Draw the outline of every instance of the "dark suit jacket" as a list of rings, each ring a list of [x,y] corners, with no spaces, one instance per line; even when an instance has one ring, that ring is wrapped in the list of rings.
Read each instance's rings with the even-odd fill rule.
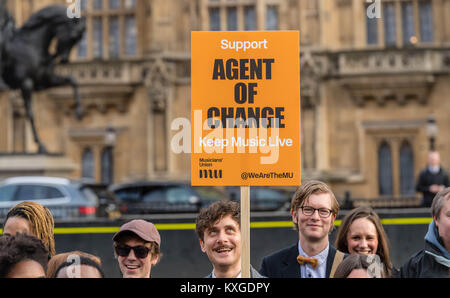
[[[445,170],[441,167],[439,172],[435,174],[431,173],[427,166],[421,173],[420,173],[416,187],[416,191],[423,193],[423,205],[426,207],[430,207],[433,199],[436,194],[429,191],[429,188],[432,184],[443,185],[446,187],[450,186],[449,175]]]
[[[260,270],[259,271],[262,275],[271,278],[300,278],[300,266],[297,261],[297,256],[299,255],[298,246],[298,242],[294,244],[294,245],[276,252],[270,255],[263,258]],[[326,265],[326,277],[329,277],[336,252],[336,248],[330,245]]]

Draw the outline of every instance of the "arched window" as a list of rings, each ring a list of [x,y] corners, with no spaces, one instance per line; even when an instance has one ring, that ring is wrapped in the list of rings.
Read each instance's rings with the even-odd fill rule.
[[[103,150],[103,151],[101,155],[101,182],[107,184],[112,184],[114,179],[113,172],[114,167],[113,162],[113,149],[110,145]]]
[[[393,195],[393,189],[392,158],[392,154],[390,145],[384,140],[380,145],[378,149],[378,165],[379,195]]]
[[[414,169],[413,152],[412,148],[409,142],[404,141],[400,148],[399,171],[400,169],[400,185],[401,195],[407,196],[414,195],[415,191]]]
[[[82,178],[89,178],[94,179],[94,156],[92,150],[89,148],[85,148],[82,154]]]

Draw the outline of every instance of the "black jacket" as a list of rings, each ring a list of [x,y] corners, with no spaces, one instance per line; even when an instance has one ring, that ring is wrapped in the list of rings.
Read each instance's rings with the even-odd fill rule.
[[[260,270],[259,271],[261,274],[270,278],[300,278],[300,266],[297,261],[297,256],[299,255],[298,246],[298,242],[294,244],[294,245],[276,252],[270,255],[263,258]],[[326,268],[326,277],[328,278],[330,275],[333,262],[337,249],[330,245],[327,259]]]
[[[428,168],[423,169],[420,174],[418,180],[416,187],[416,191],[424,193],[423,194],[424,206],[429,207],[435,195],[429,191],[429,187],[434,184],[440,185],[444,185],[446,187],[450,186],[448,173],[441,167],[439,172],[435,174],[431,173]]]
[[[412,278],[427,277],[450,277],[450,255],[444,246],[438,230],[434,220],[429,225],[428,230],[425,236],[425,249],[412,256],[401,269],[400,277]]]
[[[400,271],[400,277],[403,278],[450,278],[450,268],[435,261],[434,256],[428,253],[432,253],[436,255],[441,256],[440,251],[432,244],[426,241],[425,249],[417,253],[410,258],[403,266]]]

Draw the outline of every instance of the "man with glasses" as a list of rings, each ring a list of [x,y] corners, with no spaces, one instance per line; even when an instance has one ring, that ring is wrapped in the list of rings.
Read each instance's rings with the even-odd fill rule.
[[[115,255],[118,260],[119,266],[124,278],[150,278],[151,268],[157,264],[161,256],[160,249],[161,238],[159,233],[153,224],[144,220],[133,220],[122,225],[118,233],[115,234],[113,238],[114,244],[113,244]]]
[[[290,247],[283,249],[263,258],[260,273],[265,276],[273,278],[325,278],[332,277],[337,267],[345,256],[344,253],[337,251],[329,242],[329,233],[333,230],[335,220],[339,210],[339,205],[332,191],[325,183],[315,180],[306,182],[299,187],[292,198],[291,205],[291,212],[292,220],[299,236],[299,241]]]

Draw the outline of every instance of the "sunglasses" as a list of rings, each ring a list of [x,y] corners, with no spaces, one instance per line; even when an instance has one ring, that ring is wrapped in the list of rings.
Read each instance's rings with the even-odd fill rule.
[[[142,246],[136,246],[132,247],[127,245],[117,245],[116,247],[115,245],[115,250],[116,254],[122,257],[127,257],[132,249],[134,253],[134,255],[138,258],[143,259],[147,257],[149,253],[150,249],[150,248],[140,245]]]

